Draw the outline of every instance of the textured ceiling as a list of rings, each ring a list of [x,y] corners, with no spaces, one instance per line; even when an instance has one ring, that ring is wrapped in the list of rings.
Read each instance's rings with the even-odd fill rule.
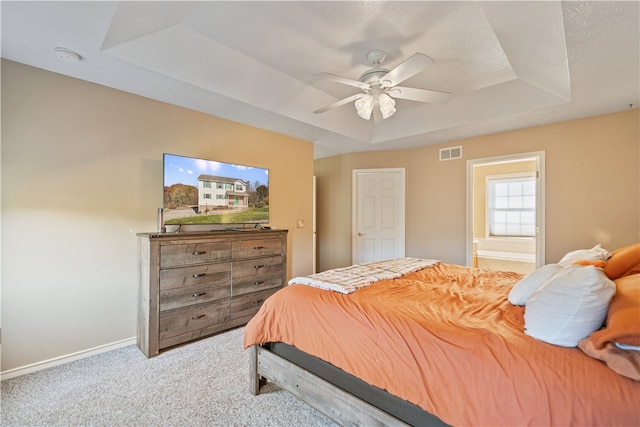
[[[315,158],[350,152],[411,147],[453,141],[462,138],[624,110],[640,102],[640,18],[638,1],[607,2],[456,2],[413,1],[319,2],[170,1],[120,2],[21,2],[1,1],[2,54],[4,58],[314,142]],[[313,77],[316,72],[328,72],[355,80],[370,67],[365,56],[371,49],[382,49],[388,54],[383,66],[391,69],[418,51],[435,59],[435,64],[401,84],[405,86],[451,92],[453,96],[446,104],[432,105],[398,99],[396,115],[377,123],[359,118],[352,103],[318,115],[312,111],[355,93],[360,89]],[[66,47],[83,56],[79,62],[59,61],[53,48]]]

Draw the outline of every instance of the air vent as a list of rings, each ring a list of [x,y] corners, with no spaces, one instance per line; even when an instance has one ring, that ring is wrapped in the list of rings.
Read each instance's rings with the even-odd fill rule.
[[[439,157],[440,161],[447,160],[459,159],[462,158],[462,148],[461,146],[457,146],[455,147],[443,148],[439,150]]]

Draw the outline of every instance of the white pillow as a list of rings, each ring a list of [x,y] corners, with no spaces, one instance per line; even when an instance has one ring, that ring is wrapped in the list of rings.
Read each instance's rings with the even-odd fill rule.
[[[583,249],[570,252],[565,255],[558,263],[563,267],[573,265],[574,262],[581,260],[588,260],[592,261],[603,260],[607,260],[612,254],[603,248],[602,249],[600,244],[599,244],[590,249]]]
[[[515,284],[508,296],[509,301],[514,305],[525,305],[531,294],[547,281],[555,272],[556,272],[563,267],[558,264],[548,264],[528,274]]]
[[[526,304],[524,317],[525,323],[525,334],[546,342],[560,346],[575,347],[579,341],[602,326],[606,317],[610,301],[616,290],[615,283],[606,277],[603,271],[593,266],[570,266],[557,271],[547,282],[532,294]]]

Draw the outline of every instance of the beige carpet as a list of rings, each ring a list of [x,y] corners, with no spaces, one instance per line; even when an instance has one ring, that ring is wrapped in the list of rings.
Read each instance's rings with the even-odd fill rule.
[[[169,351],[148,360],[134,345],[23,376],[3,381],[1,387],[1,426],[297,426],[336,426],[332,421],[288,393],[270,385],[265,386],[259,396],[252,396],[248,390],[248,353],[242,349],[243,327]]]

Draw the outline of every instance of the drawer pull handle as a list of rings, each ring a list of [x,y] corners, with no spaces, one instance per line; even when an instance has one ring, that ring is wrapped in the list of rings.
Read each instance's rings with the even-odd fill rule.
[[[264,281],[258,281],[253,284],[255,285],[260,285],[264,284]]]
[[[194,274],[193,273],[192,278],[197,278],[202,277],[207,275],[204,273],[201,274]]]
[[[207,254],[206,253],[206,251],[196,251],[191,254],[196,256],[199,255]]]
[[[263,301],[264,303],[264,299],[259,299],[261,300],[257,300],[253,302],[256,305],[258,305],[262,303]]]
[[[264,265],[258,265],[254,266],[255,269],[259,269],[264,267]]]
[[[264,249],[264,246],[257,246],[253,248],[255,250],[259,250]]]
[[[194,298],[196,298],[202,296],[206,294],[206,292],[201,292],[197,293],[193,293],[192,296]]]
[[[206,316],[204,314],[200,314],[202,315],[194,316],[190,319],[194,320],[197,320]]]

